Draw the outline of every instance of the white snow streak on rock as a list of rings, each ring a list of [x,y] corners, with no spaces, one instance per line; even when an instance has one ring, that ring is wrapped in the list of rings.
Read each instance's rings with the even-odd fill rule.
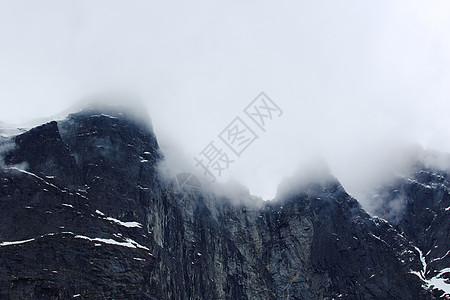
[[[137,222],[124,222],[114,218],[108,217],[106,217],[106,219],[113,222],[125,227],[132,228],[130,227],[135,227],[142,228],[142,224],[141,224]]]

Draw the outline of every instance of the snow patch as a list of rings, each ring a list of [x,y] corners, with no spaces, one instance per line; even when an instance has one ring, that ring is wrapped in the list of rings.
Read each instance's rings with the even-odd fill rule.
[[[15,170],[25,174],[29,175],[38,179],[48,185],[62,192],[66,192],[68,191],[64,191],[55,185],[46,181],[42,178],[33,173],[26,171],[17,167],[10,167],[7,169],[14,170]]]
[[[131,248],[140,248],[149,251],[149,248],[145,247],[146,246],[141,245],[133,240],[128,238],[124,239],[127,241],[123,242],[117,241],[113,239],[97,238],[91,238],[86,236],[80,235],[76,235],[75,238],[88,240],[90,241],[119,246]]]
[[[443,256],[439,258],[436,258],[432,260],[431,260],[430,264],[431,263],[435,261],[441,260],[445,258],[449,253],[450,255],[450,250],[448,250],[446,254]]]
[[[27,240],[11,241],[2,242],[1,241],[0,246],[6,246],[22,244],[34,241],[40,238],[42,238],[48,236],[52,236],[58,233],[47,233],[49,234],[44,234],[36,238],[28,239]]]
[[[446,282],[446,279],[441,277],[444,274],[450,272],[450,268],[446,268],[442,270],[437,274],[437,275],[428,280],[426,280],[427,284],[430,288],[435,288],[440,290],[444,292],[444,296],[450,296],[450,283]]]
[[[33,241],[35,241],[35,238],[33,238],[31,239],[18,241],[4,242],[0,243],[0,246],[5,246],[21,244]]]
[[[384,244],[388,244],[382,239],[380,238],[382,237],[379,237],[371,233],[370,235],[380,241],[384,243]]]
[[[150,249],[142,245],[141,245],[135,241],[131,239],[127,238],[126,237],[126,241],[132,244],[137,248],[140,248],[145,250],[150,251]]]
[[[92,238],[85,236],[80,235],[76,235],[75,238],[88,240],[91,241],[97,242],[114,245],[132,248],[137,248],[132,243],[128,242],[120,242],[113,239],[96,238]]]
[[[446,279],[441,277],[446,273],[450,272],[450,268],[446,268],[442,270],[435,276],[427,280],[425,276],[427,272],[427,264],[424,256],[422,252],[418,247],[414,246],[414,247],[418,252],[420,256],[420,260],[422,264],[422,268],[423,268],[420,272],[410,271],[410,273],[415,274],[425,282],[425,286],[430,289],[438,289],[444,292],[444,296],[450,296],[450,283],[446,282]],[[444,258],[450,251],[441,258],[434,260],[438,260]]]
[[[132,227],[138,228],[142,228],[143,226],[141,223],[133,221],[127,222],[122,221],[111,217],[107,217],[105,214],[98,210],[94,211],[105,219],[109,221],[113,222],[119,225],[129,228],[134,228]]]
[[[422,271],[421,269],[419,278],[420,277],[424,280],[425,280],[425,276],[427,271],[427,265],[424,254],[423,253],[418,247],[414,246],[413,246],[419,254],[419,256],[422,266]]]
[[[124,222],[114,218],[110,217],[106,217],[105,219],[113,222],[122,226],[130,228],[134,227],[141,228],[142,228],[142,224],[137,222],[131,221],[133,222]]]

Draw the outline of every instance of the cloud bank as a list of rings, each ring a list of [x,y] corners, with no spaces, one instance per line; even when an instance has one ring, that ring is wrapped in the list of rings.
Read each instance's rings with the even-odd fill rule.
[[[100,93],[131,94],[142,100],[153,121],[153,126],[171,169],[185,172],[196,168],[193,158],[231,122],[263,90],[285,112],[243,154],[220,180],[236,179],[248,187],[251,193],[269,199],[274,197],[279,183],[313,157],[320,156],[328,162],[331,171],[351,194],[358,196],[365,187],[376,181],[399,158],[394,153],[405,144],[416,143],[426,148],[450,153],[450,90],[447,84],[450,80],[450,8],[447,1],[380,1],[369,3],[358,1],[299,1],[276,2],[264,1],[214,3],[209,1],[180,2],[146,1],[65,1],[5,1],[0,4],[0,83],[0,120],[16,123],[52,116],[66,109],[81,99]]]

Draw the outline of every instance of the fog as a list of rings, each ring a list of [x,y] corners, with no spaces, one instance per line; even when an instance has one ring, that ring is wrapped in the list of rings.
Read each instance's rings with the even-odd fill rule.
[[[369,3],[357,1],[288,1],[277,3],[272,1],[228,2],[194,1],[190,2],[136,1],[31,1],[1,1],[0,7],[0,121],[17,124],[46,120],[69,111],[81,100],[100,95],[104,98],[137,99],[144,105],[139,111],[151,116],[153,127],[166,158],[169,172],[201,172],[194,159],[212,140],[227,150],[218,135],[238,116],[259,136],[239,157],[228,154],[234,162],[216,181],[237,180],[247,187],[251,194],[267,199],[275,198],[278,184],[299,171],[305,164],[318,158],[327,162],[330,172],[366,207],[371,206],[365,193],[396,170],[407,168],[401,159],[409,144],[450,153],[450,30],[450,5],[448,1],[380,1]],[[284,112],[267,123],[266,131],[259,130],[243,111],[262,91]],[[437,158],[435,164],[442,166],[447,163]]]

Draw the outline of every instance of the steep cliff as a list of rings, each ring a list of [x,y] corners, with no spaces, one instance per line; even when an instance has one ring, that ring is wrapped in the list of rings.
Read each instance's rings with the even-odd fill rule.
[[[245,194],[237,202],[204,190],[181,190],[158,175],[157,163],[164,159],[150,124],[131,118],[125,114],[89,109],[70,115],[64,120],[45,124],[13,137],[1,140],[4,163],[0,171],[0,299],[252,299],[432,299],[442,294],[431,295],[418,274],[423,270],[421,257],[415,246],[430,250],[437,244],[435,257],[444,254],[442,249],[448,249],[448,239],[444,237],[421,242],[423,235],[428,235],[425,221],[415,228],[403,223],[392,224],[383,219],[370,217],[330,174],[279,194],[276,200],[261,203]],[[449,224],[436,220],[435,235],[448,234]]]

